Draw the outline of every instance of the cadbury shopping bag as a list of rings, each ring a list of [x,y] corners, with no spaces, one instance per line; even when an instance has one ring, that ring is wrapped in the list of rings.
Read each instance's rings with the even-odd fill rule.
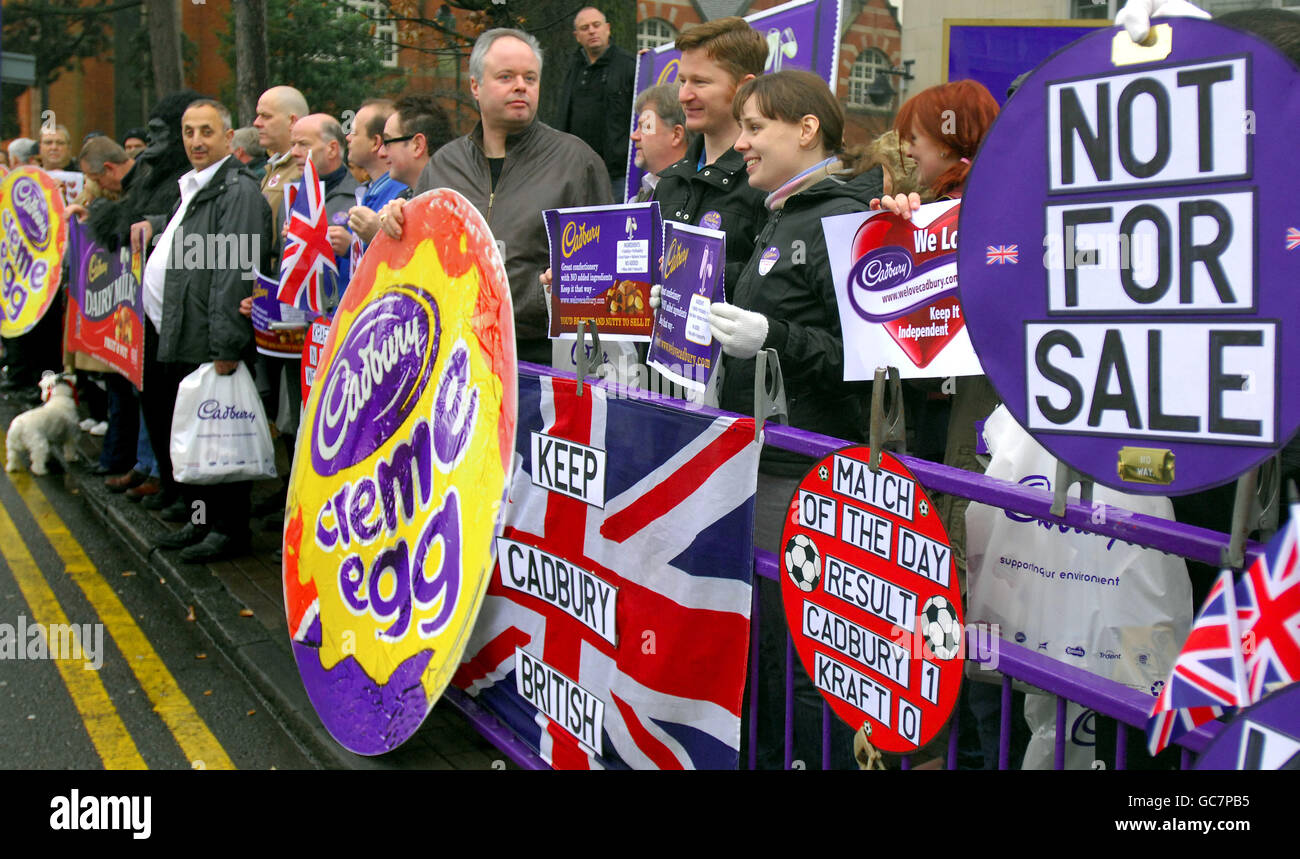
[[[217,374],[212,363],[203,364],[181,382],[177,394],[170,441],[170,451],[175,480],[180,483],[208,484],[275,477],[274,450],[262,404],[252,377],[245,363],[241,361],[234,373],[224,376]]]

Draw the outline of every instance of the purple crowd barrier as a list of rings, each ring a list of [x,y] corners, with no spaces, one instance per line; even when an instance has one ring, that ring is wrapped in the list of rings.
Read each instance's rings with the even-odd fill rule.
[[[1010,511],[1218,566],[1228,535],[1104,505],[1104,517],[1094,517],[1094,507],[1070,500],[1062,517],[1051,515],[1052,493],[908,456],[899,457],[928,491],[946,493]],[[1054,768],[1064,769],[1067,700],[1117,722],[1114,758],[1117,770],[1127,768],[1128,730],[1144,733],[1152,697],[1000,638],[995,655],[1001,679],[997,769],[1011,769],[1010,749],[1013,719],[1019,717],[1012,706],[1013,680],[1057,696]],[[457,689],[448,689],[444,697],[489,741],[523,769],[548,769],[547,765],[491,714]],[[768,422],[765,428],[764,444],[817,458],[856,443]],[[746,764],[753,770],[757,764],[759,649],[761,629],[757,588],[752,601]],[[600,381],[612,397],[645,401],[710,415],[726,413],[658,393]],[[793,766],[793,696],[795,655],[792,643],[786,645],[784,759],[787,770]],[[1179,739],[1181,768],[1188,769],[1225,725],[1213,721]],[[833,765],[830,739],[835,716],[823,702],[821,766],[829,770]],[[755,549],[755,574],[779,582],[779,567],[774,553]],[[957,769],[959,714],[955,709],[950,725],[945,768]],[[574,374],[520,361],[520,370],[572,379]],[[1246,542],[1245,565],[1264,552],[1261,543]],[[911,769],[910,756],[901,757],[900,768]]]

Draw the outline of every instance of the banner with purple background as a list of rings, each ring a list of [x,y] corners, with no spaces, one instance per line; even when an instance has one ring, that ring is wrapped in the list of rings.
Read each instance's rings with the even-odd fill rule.
[[[1282,367],[1300,365],[1300,307],[1294,299],[1300,260],[1290,236],[1300,227],[1300,197],[1295,192],[1295,128],[1300,127],[1300,71],[1262,39],[1207,21],[1173,17],[1156,25],[1153,45],[1137,46],[1118,28],[1097,31],[1052,56],[1035,70],[1001,112],[975,159],[963,199],[958,270],[970,334],[990,381],[1014,416],[1057,458],[1106,486],[1133,493],[1183,495],[1227,483],[1276,453],[1300,428],[1300,388],[1283,383]],[[1021,264],[992,263],[1018,251]]]
[[[594,320],[603,339],[615,341],[649,341],[654,318],[648,302],[654,268],[660,256],[661,223],[658,202],[624,205],[545,210],[543,214],[549,243],[552,283],[549,308],[550,338],[575,338],[577,327],[583,320]]]
[[[840,0],[794,0],[744,18],[763,35],[768,45],[768,58],[764,73],[787,69],[810,70],[826,80],[834,92],[839,59]],[[680,53],[671,42],[638,56],[636,76],[636,93],[652,86],[676,82]],[[626,195],[629,200],[637,194],[644,172],[634,164],[635,146],[629,148]],[[629,133],[636,125],[637,117],[632,115]]]
[[[664,233],[663,277],[659,310],[655,317],[654,335],[648,354],[648,364],[674,383],[698,392],[704,391],[717,366],[720,355],[720,344],[712,338],[709,326],[709,309],[712,302],[722,300],[723,274],[726,238],[724,232],[666,221]]]

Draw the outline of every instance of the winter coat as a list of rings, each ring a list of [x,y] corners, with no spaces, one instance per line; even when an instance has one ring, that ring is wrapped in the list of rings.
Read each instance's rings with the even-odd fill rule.
[[[171,262],[165,274],[162,320],[158,350],[158,361],[196,364],[251,357],[253,334],[249,321],[238,312],[242,299],[251,295],[252,275],[239,264],[241,255],[249,254],[260,271],[271,271],[271,239],[274,234],[269,206],[260,191],[256,175],[229,156],[207,184],[195,194],[179,227],[186,237],[204,236],[205,250],[201,267],[185,264],[186,242],[173,247]],[[227,241],[219,255],[208,251],[218,244],[207,239],[219,236],[234,237],[235,257],[230,260]],[[179,207],[179,199],[170,215],[149,218],[155,234],[160,236]]]
[[[480,122],[470,134],[456,139],[441,147],[424,167],[415,189],[416,194],[443,186],[461,193],[482,213],[498,242],[504,243],[504,261],[512,295],[517,340],[543,339],[548,333],[548,318],[539,276],[549,265],[549,247],[541,211],[547,209],[610,204],[610,184],[602,162],[592,149],[577,138],[536,121],[521,132],[506,137],[506,156],[495,188],[492,184],[490,167],[483,149],[483,130]]]
[[[731,304],[768,317],[768,331],[763,347],[777,350],[785,385],[790,426],[849,440],[863,440],[867,428],[869,383],[844,383],[844,350],[837,302],[821,220],[830,216],[866,211],[870,199],[881,195],[881,170],[874,168],[847,180],[833,176],[787,198],[783,207],[771,212],[737,281]],[[723,354],[720,405],[725,410],[752,415],[755,359],[734,359]],[[811,461],[805,457],[767,446],[763,451],[762,470],[770,474],[802,475]],[[770,248],[776,251],[776,261],[764,275],[759,268]]]
[[[742,156],[731,148],[712,164],[696,171],[705,143],[701,135],[693,142],[684,158],[660,172],[653,198],[659,202],[663,219],[721,230],[726,233],[724,274],[726,294],[732,296],[740,272],[751,255],[756,235],[768,216],[763,192],[750,187]]]
[[[601,156],[611,177],[626,176],[637,59],[617,45],[611,44],[594,63],[589,63],[585,50],[579,46],[567,73],[561,92],[556,124],[558,130],[579,136]],[[579,134],[580,121],[571,121],[571,108],[576,99],[580,105],[596,104],[594,110],[599,130],[596,141]],[[586,99],[578,91],[584,88],[589,91]]]

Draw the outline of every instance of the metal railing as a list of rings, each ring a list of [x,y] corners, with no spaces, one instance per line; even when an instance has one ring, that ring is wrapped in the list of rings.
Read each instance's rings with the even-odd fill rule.
[[[899,458],[929,492],[941,492],[1048,522],[1114,538],[1218,567],[1228,535],[1103,504],[1104,516],[1096,515],[1097,505],[1069,501],[1062,517],[1051,514],[1052,493],[902,454]],[[996,670],[1002,675],[997,768],[1006,769],[1017,763],[1010,760],[1013,681],[1057,696],[1054,767],[1064,768],[1067,701],[1117,721],[1115,768],[1127,768],[1128,731],[1144,732],[1153,698],[1126,686],[1050,658],[1001,638],[996,651]],[[457,689],[448,689],[445,696],[483,736],[521,767],[546,770],[549,766],[486,710]],[[770,422],[765,428],[764,445],[818,458],[855,443]],[[758,711],[759,641],[762,631],[756,586],[751,611],[747,759],[741,763],[756,767]],[[652,392],[612,383],[601,383],[614,398],[641,400],[706,415],[728,414]],[[1224,727],[1222,722],[1212,722],[1177,739],[1183,769],[1188,767]],[[792,694],[796,659],[792,644],[786,644],[785,693],[785,767],[792,766]],[[779,567],[774,553],[755,549],[755,574],[779,582]],[[829,707],[822,703],[822,768],[833,766],[830,738],[834,718]],[[956,708],[950,722],[946,768],[957,769],[960,720]],[[521,362],[520,371],[574,379],[574,374]],[[1261,544],[1249,540],[1245,546],[1246,565],[1264,552]],[[910,757],[901,757],[901,768],[910,768]]]

